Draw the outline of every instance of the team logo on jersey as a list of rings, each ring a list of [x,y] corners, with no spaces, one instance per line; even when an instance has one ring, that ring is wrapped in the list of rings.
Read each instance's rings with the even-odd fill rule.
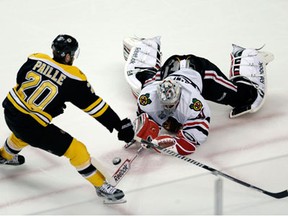
[[[203,107],[203,105],[201,101],[195,98],[194,99],[193,97],[192,102],[189,106],[190,108],[196,111],[200,111]]]
[[[139,100],[140,105],[145,106],[149,104],[151,104],[152,101],[151,100],[149,97],[151,96],[149,95],[151,94],[147,93],[143,95],[140,95]]]

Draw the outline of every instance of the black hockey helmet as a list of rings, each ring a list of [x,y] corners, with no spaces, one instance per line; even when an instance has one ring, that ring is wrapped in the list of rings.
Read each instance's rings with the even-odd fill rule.
[[[59,60],[64,58],[66,54],[70,54],[72,58],[77,58],[79,54],[79,49],[77,40],[73,37],[69,35],[63,34],[59,34],[53,41],[51,47],[53,51],[54,58]]]

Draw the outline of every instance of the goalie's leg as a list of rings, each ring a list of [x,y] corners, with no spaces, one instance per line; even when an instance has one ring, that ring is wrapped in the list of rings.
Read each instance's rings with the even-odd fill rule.
[[[238,87],[238,91],[239,95],[247,95],[251,97],[247,101],[248,103],[241,106],[234,107],[230,113],[230,117],[233,118],[250,112],[250,113],[258,111],[262,107],[265,100],[267,83],[266,72],[266,65],[274,59],[273,54],[268,52],[260,51],[260,49],[247,49],[233,44],[233,50],[231,54],[231,61],[230,78]]]
[[[160,36],[150,38],[138,38],[128,37],[123,40],[123,44],[124,50],[123,49],[124,57],[126,61],[124,69],[125,77],[127,81],[131,88],[133,95],[137,98],[141,90],[142,86],[147,80],[151,80],[155,75],[157,71],[161,66],[160,38]]]

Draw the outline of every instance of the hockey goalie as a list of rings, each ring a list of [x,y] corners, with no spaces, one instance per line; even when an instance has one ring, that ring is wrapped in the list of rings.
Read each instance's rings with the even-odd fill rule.
[[[260,49],[249,48],[245,48],[232,44],[231,65],[230,72],[228,77],[214,64],[207,59],[192,54],[182,55],[174,55],[170,57],[162,64],[161,61],[161,36],[150,38],[125,38],[123,42],[125,63],[125,76],[127,81],[131,88],[133,94],[137,99],[138,108],[137,113],[138,117],[134,120],[134,125],[137,137],[151,141],[155,144],[163,148],[167,148],[181,155],[187,155],[193,153],[197,147],[205,142],[209,134],[210,118],[210,109],[206,101],[208,100],[223,105],[228,105],[232,107],[229,117],[234,118],[249,113],[257,112],[263,105],[266,94],[266,65],[274,59],[273,53],[265,52]]]

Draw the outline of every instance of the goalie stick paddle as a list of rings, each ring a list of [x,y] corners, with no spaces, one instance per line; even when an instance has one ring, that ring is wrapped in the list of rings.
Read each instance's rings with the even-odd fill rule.
[[[186,157],[168,149],[164,148],[161,147],[143,139],[136,137],[136,140],[141,143],[148,145],[150,147],[156,148],[162,152],[163,152],[171,156],[175,157],[184,161],[205,169],[209,171],[214,175],[218,176],[222,176],[235,182],[252,189],[278,199],[284,198],[288,196],[288,190],[286,190],[279,192],[270,192],[250,184],[231,176],[213,168],[199,162],[190,158]]]
[[[141,146],[137,151],[135,155],[131,158],[130,159],[128,158],[124,161],[112,176],[113,186],[116,186],[128,172],[130,170],[132,162],[136,159],[141,151],[142,151],[143,147]]]

